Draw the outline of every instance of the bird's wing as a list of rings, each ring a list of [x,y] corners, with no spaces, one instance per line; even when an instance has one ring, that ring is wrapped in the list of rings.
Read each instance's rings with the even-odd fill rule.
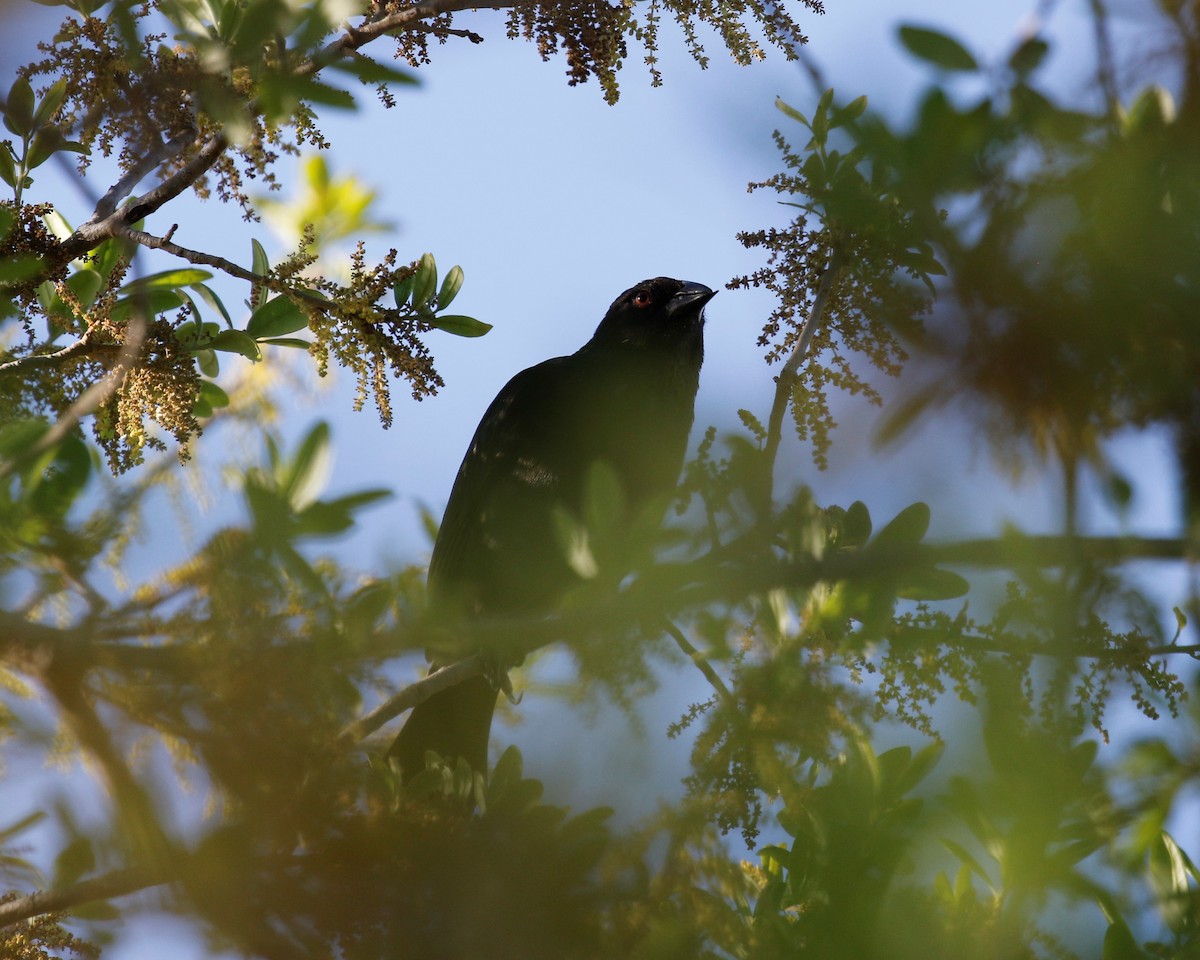
[[[546,453],[561,448],[560,429],[571,419],[562,395],[563,373],[571,358],[559,357],[519,372],[499,393],[482,418],[459,468],[432,554],[428,581],[435,603],[460,591],[488,590],[494,587],[495,571],[487,567],[493,553],[504,556],[506,544],[495,542],[506,535],[498,523],[511,522],[525,515],[549,514],[561,479]],[[514,596],[512,607],[524,605]]]

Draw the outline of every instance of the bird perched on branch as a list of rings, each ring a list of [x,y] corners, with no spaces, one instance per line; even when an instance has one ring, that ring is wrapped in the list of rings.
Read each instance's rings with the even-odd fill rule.
[[[657,498],[664,502],[677,483],[686,452],[703,354],[703,307],[716,294],[701,284],[661,277],[641,282],[617,297],[589,341],[573,355],[547,360],[514,376],[486,410],[460,466],[433,550],[428,578],[432,609],[448,619],[548,612],[580,577],[578,564],[572,565],[559,534],[562,514],[578,517],[583,511],[589,472],[604,464],[620,484],[627,521]],[[447,758],[464,757],[475,771],[486,771],[488,739],[497,693],[491,680],[479,675],[437,693],[415,707],[388,753],[399,760],[406,780],[424,769],[426,751],[432,750]]]

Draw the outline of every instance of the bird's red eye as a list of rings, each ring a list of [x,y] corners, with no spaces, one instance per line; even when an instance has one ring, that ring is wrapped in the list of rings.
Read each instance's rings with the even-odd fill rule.
[[[633,297],[633,302],[636,307],[643,308],[648,306],[652,303],[652,298],[649,292],[645,291],[640,291]]]

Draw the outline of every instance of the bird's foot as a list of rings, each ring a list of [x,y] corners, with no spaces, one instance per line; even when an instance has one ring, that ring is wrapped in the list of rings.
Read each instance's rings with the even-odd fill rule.
[[[520,704],[523,696],[514,692],[507,666],[496,658],[481,654],[483,661],[483,674],[493,688],[503,693],[511,704]]]

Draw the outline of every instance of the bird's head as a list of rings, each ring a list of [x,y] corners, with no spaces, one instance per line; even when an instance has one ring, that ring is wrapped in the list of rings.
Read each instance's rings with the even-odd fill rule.
[[[691,350],[702,351],[703,309],[716,292],[702,284],[663,277],[642,281],[624,292],[613,302],[592,338],[594,343],[666,348],[670,350]]]

